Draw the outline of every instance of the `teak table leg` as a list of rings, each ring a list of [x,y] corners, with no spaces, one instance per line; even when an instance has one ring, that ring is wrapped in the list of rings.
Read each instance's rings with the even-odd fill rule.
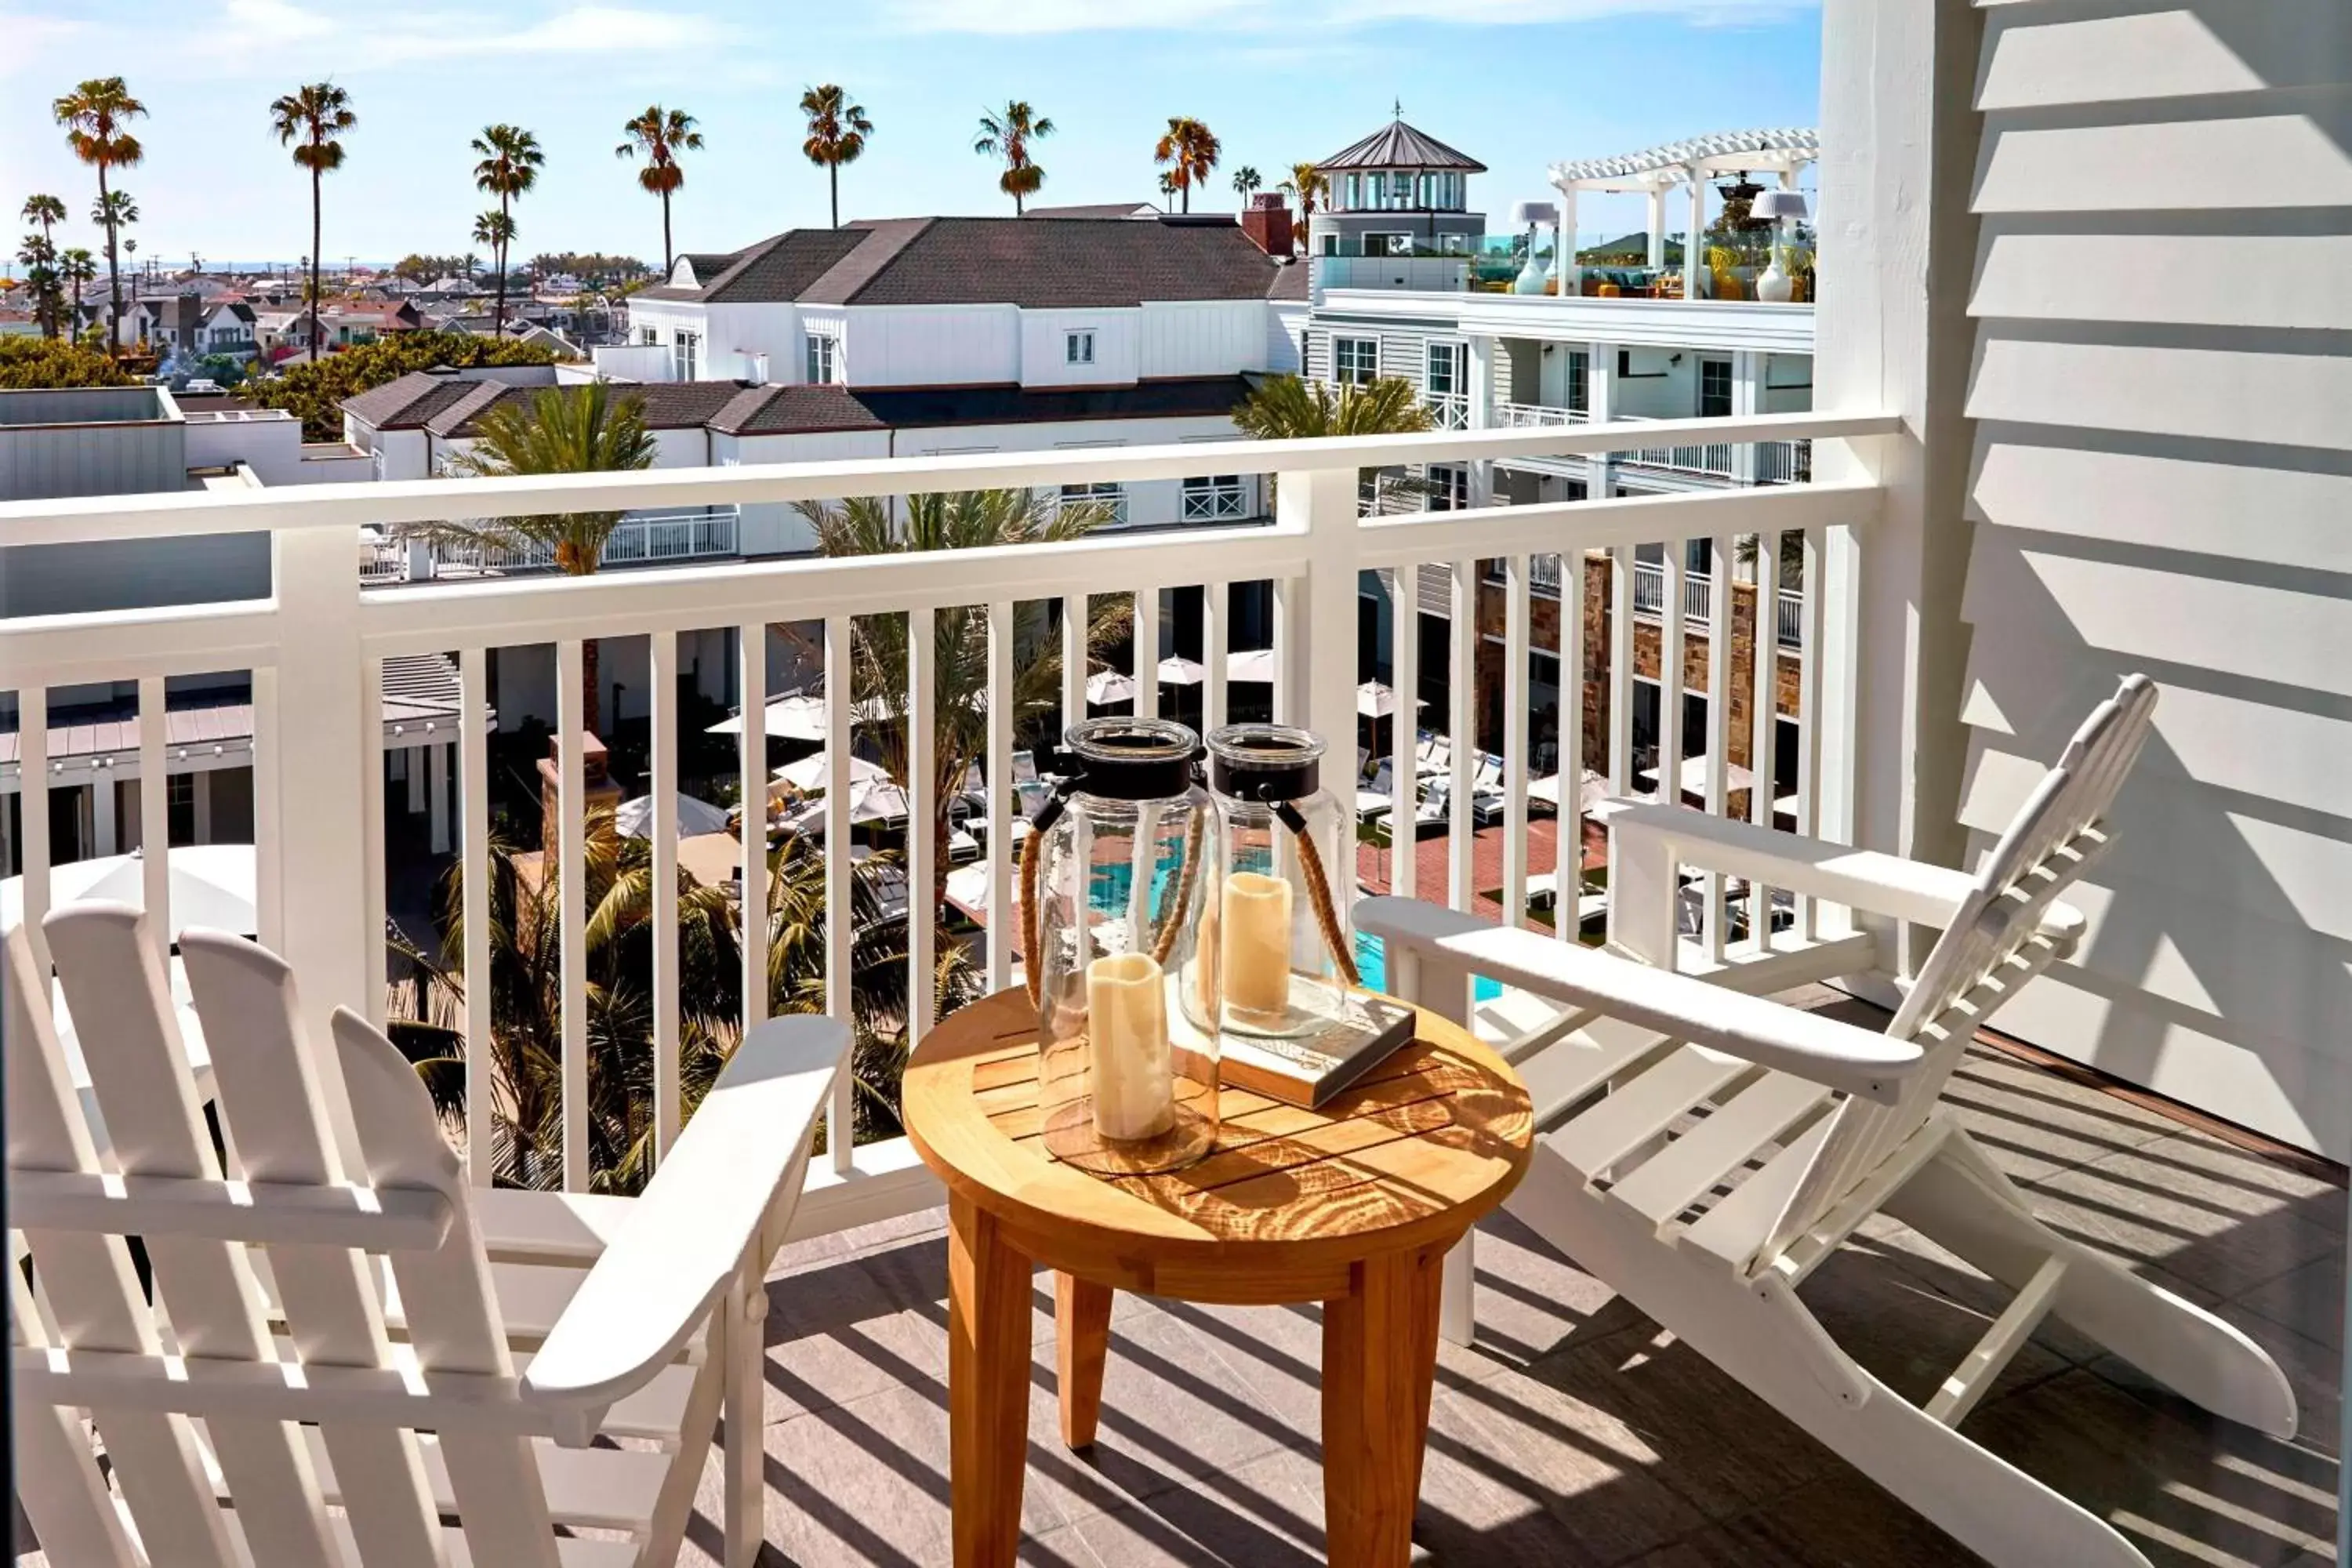
[[[1443,1248],[1374,1258],[1356,1266],[1351,1295],[1325,1302],[1323,1421],[1328,1563],[1356,1568],[1400,1568],[1408,1562],[1433,1377],[1443,1271]]]
[[[1062,1272],[1055,1277],[1061,1435],[1066,1447],[1075,1449],[1089,1447],[1095,1439],[1100,1408],[1113,1297],[1112,1288]]]
[[[953,1556],[956,1568],[1013,1568],[1018,1545],[1026,1453],[1034,1264],[1006,1243],[995,1217],[951,1194],[949,1218],[950,1457]]]

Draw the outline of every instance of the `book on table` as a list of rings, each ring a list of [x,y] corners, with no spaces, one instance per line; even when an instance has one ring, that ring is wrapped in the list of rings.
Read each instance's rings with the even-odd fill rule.
[[[1307,1031],[1267,1036],[1230,1026],[1221,1032],[1220,1081],[1307,1109],[1319,1109],[1415,1037],[1415,1010],[1384,996],[1351,990],[1338,993],[1336,1006]]]

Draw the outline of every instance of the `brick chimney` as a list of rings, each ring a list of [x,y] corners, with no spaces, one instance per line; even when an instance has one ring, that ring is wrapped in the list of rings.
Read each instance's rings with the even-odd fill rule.
[[[1245,235],[1269,255],[1286,258],[1293,254],[1293,223],[1290,212],[1282,195],[1269,193],[1254,195],[1250,205],[1241,214],[1240,224]]]
[[[547,866],[552,868],[560,851],[562,820],[560,808],[562,779],[560,736],[550,736],[549,756],[539,761],[538,769],[541,784],[542,826],[542,849]],[[583,816],[598,808],[615,809],[623,799],[623,789],[609,777],[607,748],[593,733],[583,733]]]

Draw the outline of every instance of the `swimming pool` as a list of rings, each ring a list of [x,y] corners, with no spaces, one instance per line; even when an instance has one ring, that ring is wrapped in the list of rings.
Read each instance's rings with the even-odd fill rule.
[[[1375,991],[1387,991],[1383,946],[1380,938],[1360,931],[1355,936],[1355,954],[1360,978],[1367,988]],[[1498,982],[1480,975],[1474,980],[1474,999],[1483,1003],[1500,995],[1502,989]]]

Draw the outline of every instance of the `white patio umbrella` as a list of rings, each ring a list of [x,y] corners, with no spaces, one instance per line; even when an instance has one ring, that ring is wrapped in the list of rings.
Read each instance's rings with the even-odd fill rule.
[[[821,791],[830,787],[829,752],[820,752],[810,756],[775,769],[773,777],[801,791]],[[868,759],[853,755],[849,760],[849,777],[853,786],[889,776],[885,769]]]
[[[826,699],[823,695],[803,693],[772,699],[766,704],[764,731],[769,739],[828,740]],[[884,705],[871,700],[852,706],[852,723],[871,723],[885,715]],[[741,734],[743,726],[740,711],[709,727],[707,732],[716,734]]]
[[[1594,770],[1585,769],[1581,773],[1579,790],[1579,810],[1588,811],[1609,795],[1609,786],[1605,777]],[[1560,782],[1558,774],[1530,780],[1527,791],[1530,800],[1545,801],[1557,808],[1560,803]]]
[[[224,844],[179,847],[169,851],[170,930],[202,925],[251,936],[258,932],[256,848],[250,845]],[[80,860],[53,867],[50,880],[50,908],[80,901],[113,900],[143,906],[145,867],[142,852]],[[0,930],[23,920],[24,878],[0,879]]]
[[[1087,679],[1087,700],[1093,705],[1102,705],[1132,700],[1136,694],[1136,682],[1125,673],[1113,670],[1103,670],[1091,673]]]
[[[1158,679],[1160,684],[1186,686],[1202,684],[1205,679],[1205,667],[1201,662],[1180,656],[1171,656],[1160,660],[1157,668]]]
[[[849,819],[854,824],[900,820],[909,816],[911,808],[907,795],[899,785],[886,777],[851,785],[848,803]],[[829,802],[812,801],[785,816],[781,824],[785,830],[800,833],[823,831],[829,816]]]
[[[1702,793],[1706,789],[1708,760],[1705,755],[1685,757],[1678,771],[1679,789],[1685,793]],[[1748,768],[1736,763],[1726,763],[1726,787],[1727,792],[1748,789],[1753,784],[1753,775]],[[1640,771],[1636,776],[1639,782],[1654,787],[1658,782],[1658,770],[1654,767]]]
[[[1229,680],[1270,683],[1276,679],[1276,664],[1274,649],[1266,648],[1239,651],[1229,654],[1227,660],[1227,677]]]
[[[724,833],[729,823],[726,810],[695,797],[680,794],[677,798],[677,829],[679,838],[712,833]],[[650,795],[624,801],[615,810],[615,829],[621,836],[635,838],[650,838],[654,831],[656,798]]]
[[[1397,694],[1385,683],[1376,680],[1368,680],[1358,686],[1357,708],[1360,717],[1375,718],[1390,717],[1397,710]],[[1416,700],[1416,706],[1426,706],[1425,700]]]

